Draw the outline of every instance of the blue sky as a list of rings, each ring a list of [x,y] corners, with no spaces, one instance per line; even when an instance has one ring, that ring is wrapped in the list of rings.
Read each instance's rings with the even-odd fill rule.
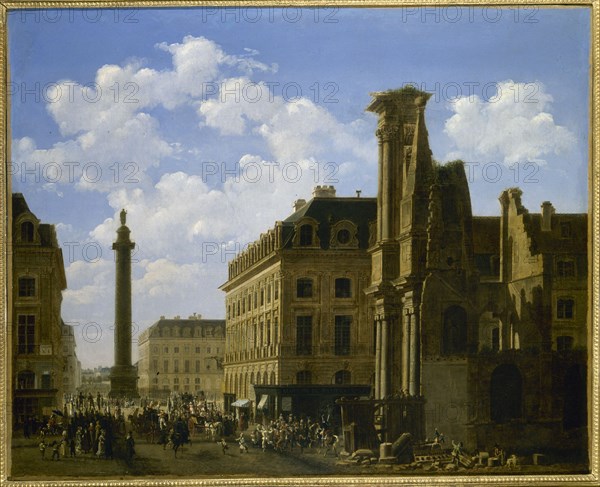
[[[432,93],[426,112],[431,147],[437,161],[460,158],[470,163],[472,207],[475,214],[498,214],[497,195],[507,186],[521,186],[529,211],[538,211],[542,201],[551,200],[559,212],[587,211],[587,173],[590,13],[588,9],[439,8],[411,9],[157,9],[20,11],[9,14],[13,191],[22,191],[38,218],[56,224],[65,253],[69,289],[64,293],[63,318],[75,325],[84,367],[111,363],[114,266],[110,249],[122,205],[127,207],[132,235],[138,244],[134,269],[134,320],[141,330],[163,315],[200,313],[208,317],[223,317],[223,294],[216,288],[225,280],[227,253],[208,253],[213,243],[239,249],[288,214],[295,198],[308,198],[314,184],[335,184],[339,195],[376,194],[376,117],[365,112],[370,92],[395,88],[411,82]],[[97,323],[103,336],[90,338],[88,323]],[[240,170],[237,178],[224,171]]]

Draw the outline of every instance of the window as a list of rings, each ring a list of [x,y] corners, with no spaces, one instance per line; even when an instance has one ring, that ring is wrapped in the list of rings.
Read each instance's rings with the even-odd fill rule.
[[[569,222],[564,222],[560,223],[560,230],[561,238],[567,238],[571,237],[571,223]]]
[[[560,351],[567,351],[572,349],[574,340],[572,336],[561,336],[557,337],[557,350]]]
[[[312,380],[312,376],[311,371],[305,370],[296,373],[296,383],[299,384],[311,384]]]
[[[270,283],[267,287],[267,303],[270,303],[271,301],[271,287]]]
[[[196,360],[195,365],[195,371],[196,373],[200,373],[201,362],[198,360]]]
[[[352,316],[335,316],[335,355],[348,355],[350,352],[350,332],[352,320]]]
[[[18,315],[18,353],[27,354],[35,353],[35,315]]]
[[[257,308],[258,306],[258,294],[256,290],[254,293],[254,308]]]
[[[336,278],[335,281],[335,298],[351,298],[351,280],[348,278]]]
[[[351,382],[351,375],[350,371],[344,370],[340,370],[335,373],[334,380],[335,384],[350,384]]]
[[[173,382],[175,383],[173,384],[179,384],[179,378],[177,377],[175,377]]]
[[[41,389],[51,389],[52,387],[52,383],[51,376],[49,372],[45,372],[42,374],[41,381]]]
[[[210,354],[211,352],[211,348],[209,345],[207,348],[207,354]]]
[[[24,242],[33,242],[34,240],[34,226],[32,222],[24,222],[21,226],[21,241]]]
[[[274,300],[278,300],[279,298],[279,286],[277,282],[274,287]]]
[[[500,347],[500,329],[497,327],[491,330],[491,338],[492,350],[495,351],[499,351]]]
[[[166,346],[165,345],[163,352],[165,353],[169,353],[169,348]]]
[[[168,360],[164,360],[163,363],[163,373],[168,373],[169,367],[169,362]]]
[[[189,346],[186,345],[184,348],[184,352],[187,353],[189,353]]]
[[[153,372],[157,372],[158,370],[158,360],[153,360],[153,364],[152,368]]]
[[[574,319],[574,300],[570,299],[562,298],[563,299],[558,299],[557,304],[557,319]]]
[[[196,377],[194,380],[194,383],[199,385],[200,383],[200,378]]]
[[[465,353],[467,349],[467,315],[465,309],[459,306],[451,306],[445,310],[443,320],[443,336],[442,351],[443,355],[460,354]]]
[[[296,351],[297,355],[308,355],[312,354],[312,316],[298,316],[296,319]]]
[[[266,328],[266,345],[270,345],[271,343],[271,322],[268,318]]]
[[[175,359],[174,362],[174,373],[178,373],[179,371],[179,363],[178,359]]]
[[[189,373],[190,371],[190,364],[189,360],[185,360],[184,363],[184,371],[185,373]]]
[[[185,378],[184,379],[184,384],[188,384],[190,383],[190,379],[187,377]]]
[[[159,352],[159,348],[156,346],[154,346],[153,349],[153,353],[157,353]]]
[[[309,278],[301,278],[297,280],[297,297],[302,298],[308,298],[312,297],[313,293],[313,280]]]
[[[244,298],[246,297],[242,298],[242,313],[245,313],[246,303],[246,298]]]
[[[276,317],[274,318],[273,337],[274,343],[277,344],[278,342],[278,331],[279,333],[278,326],[278,317]]]
[[[350,241],[351,237],[350,231],[349,230],[344,228],[344,229],[339,230],[337,234],[337,239],[340,244],[346,244]]]
[[[230,303],[227,307],[227,319],[231,318],[230,317],[231,306]]]
[[[575,265],[574,261],[570,260],[562,260],[557,262],[557,273],[558,277],[575,277]]]
[[[200,352],[200,347],[198,346],[196,347],[195,348],[195,353],[199,354]]]
[[[35,385],[35,374],[31,371],[23,371],[18,374],[18,379],[17,389],[34,389]]]
[[[260,294],[260,305],[263,306],[264,304],[264,298],[265,296],[264,297],[265,292],[264,294],[264,289],[261,289]]]
[[[305,224],[300,227],[300,235],[299,242],[300,246],[308,246],[312,245],[313,241],[313,228],[310,224]]]
[[[179,353],[179,347],[174,347],[174,353]]]
[[[35,278],[29,277],[21,277],[18,284],[19,288],[19,297],[31,297],[35,296]]]

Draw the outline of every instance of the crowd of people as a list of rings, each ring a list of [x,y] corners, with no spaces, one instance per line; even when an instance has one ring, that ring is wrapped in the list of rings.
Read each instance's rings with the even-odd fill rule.
[[[135,437],[144,439],[150,444],[161,445],[164,450],[173,450],[176,457],[179,449],[195,440],[217,443],[225,455],[229,448],[227,441],[236,441],[241,453],[248,453],[253,449],[264,452],[271,450],[276,452],[295,451],[302,453],[307,449],[314,449],[324,455],[331,453],[337,456],[339,439],[324,414],[318,422],[306,416],[298,417],[281,415],[275,420],[262,419],[256,424],[249,410],[241,409],[225,412],[214,403],[186,394],[175,394],[161,401],[144,398],[135,402],[131,400],[108,398],[99,393],[94,396],[81,394],[66,397],[63,411],[54,410],[52,415],[42,421],[28,418],[24,427],[25,437],[29,438],[36,433],[40,454],[43,459],[58,460],[62,458],[83,456],[105,459],[123,458],[130,461],[135,453]]]

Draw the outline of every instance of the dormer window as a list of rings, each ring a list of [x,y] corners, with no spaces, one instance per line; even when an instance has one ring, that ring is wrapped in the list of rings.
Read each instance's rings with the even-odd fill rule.
[[[356,249],[360,245],[357,237],[358,231],[357,226],[352,222],[348,220],[341,220],[332,225],[330,239],[330,246],[336,248],[345,248]]]
[[[569,222],[564,222],[560,223],[560,230],[561,238],[570,238],[571,236],[571,223]]]
[[[21,223],[21,241],[24,242],[33,242],[34,240],[34,226],[32,222],[28,221]]]
[[[300,227],[300,235],[299,242],[300,246],[311,246],[313,243],[313,226],[309,224],[305,224]]]
[[[312,218],[308,217],[303,217],[300,221],[296,222],[293,243],[294,247],[316,248],[320,246],[320,241],[317,234],[318,222]]]

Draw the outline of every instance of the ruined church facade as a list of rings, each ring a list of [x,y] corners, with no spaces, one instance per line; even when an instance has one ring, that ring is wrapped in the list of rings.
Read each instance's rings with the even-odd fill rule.
[[[586,417],[587,297],[587,214],[557,214],[550,202],[543,202],[540,214],[530,214],[522,204],[519,188],[506,189],[499,197],[500,217],[473,217],[464,165],[459,161],[441,165],[432,160],[424,113],[429,94],[408,87],[398,90],[375,93],[368,110],[378,115],[379,171],[375,244],[368,251],[371,256],[371,280],[365,291],[374,307],[375,367],[373,394],[380,407],[376,410],[376,422],[384,440],[392,441],[407,429],[420,438],[431,437],[436,429],[455,441],[462,441],[470,448],[491,448],[495,443],[522,448],[561,446],[584,449]]]

